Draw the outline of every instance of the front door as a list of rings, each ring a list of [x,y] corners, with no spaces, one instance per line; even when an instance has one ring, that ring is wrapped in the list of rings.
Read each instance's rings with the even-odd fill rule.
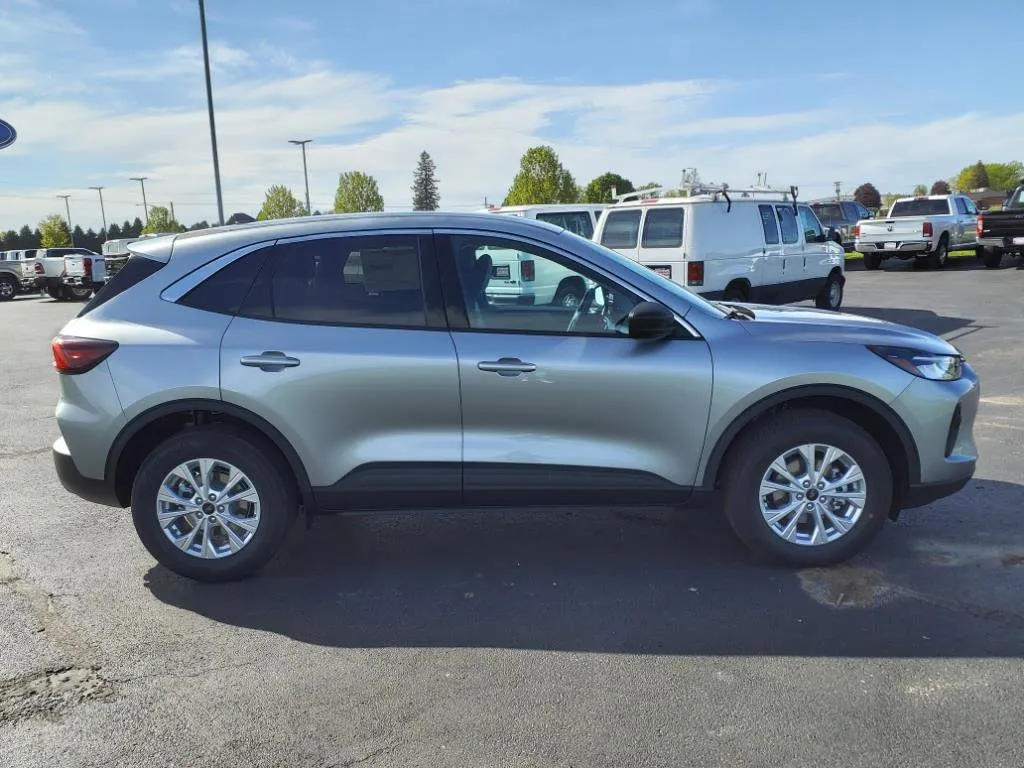
[[[625,317],[640,298],[605,276],[582,266],[569,256],[526,239],[455,233],[437,234],[438,251],[461,382],[465,502],[471,505],[611,503],[659,503],[685,500],[694,483],[705,434],[712,387],[712,365],[707,343],[680,330],[680,338],[656,342],[639,342],[626,336]],[[490,274],[490,252],[511,248],[576,274],[589,289],[576,310],[559,303],[523,305],[492,302],[486,289]]]
[[[792,204],[776,204],[775,208],[782,240],[781,250],[782,258],[781,271],[776,300],[783,303],[795,300],[795,296],[799,293],[798,284],[803,279],[805,254],[803,241],[797,216]]]
[[[231,321],[221,343],[221,389],[223,399],[265,417],[296,450],[308,474],[317,503],[327,509],[452,505],[461,502],[461,433],[458,374],[454,346],[444,320],[431,233],[411,234],[342,235],[285,241],[239,259],[267,259],[237,316]],[[232,280],[228,267],[223,279]]]
[[[764,243],[764,278],[761,286],[757,287],[752,293],[752,298],[756,301],[772,302],[779,300],[781,286],[783,279],[784,258],[777,217],[772,204],[760,204],[757,209],[762,227]]]

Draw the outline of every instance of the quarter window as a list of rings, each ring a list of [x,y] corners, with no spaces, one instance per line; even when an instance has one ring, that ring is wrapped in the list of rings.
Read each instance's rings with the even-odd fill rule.
[[[763,229],[765,241],[766,245],[772,245],[779,244],[779,232],[776,218],[770,205],[759,205],[759,212]]]
[[[966,204],[964,198],[956,197],[956,202],[958,213],[965,216],[968,212]]]
[[[593,234],[593,224],[589,213],[585,211],[572,211],[570,212],[546,213],[537,213],[536,219],[553,224],[590,240]]]
[[[653,208],[648,210],[644,222],[641,248],[674,248],[681,247],[683,236],[684,210],[680,208]]]
[[[799,230],[794,212],[792,206],[786,205],[776,206],[777,217],[780,225],[782,236],[782,240],[784,244],[794,244],[799,242]]]
[[[419,241],[416,236],[405,235],[325,238],[278,245],[272,276],[261,277],[250,292],[242,314],[281,321],[316,324],[393,327],[425,327],[427,323],[421,275]]]
[[[609,248],[618,249],[636,248],[637,244],[641,214],[640,210],[631,210],[629,211],[615,211],[608,213],[601,239],[601,244]]]
[[[186,293],[177,303],[194,308],[218,313],[234,315],[239,312],[249,290],[270,253],[274,249],[267,247],[239,257]]]

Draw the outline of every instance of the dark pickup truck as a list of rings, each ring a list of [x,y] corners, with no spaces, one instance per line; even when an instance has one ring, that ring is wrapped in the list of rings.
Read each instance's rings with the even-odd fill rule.
[[[1020,184],[1007,201],[1003,210],[980,213],[977,219],[977,235],[983,261],[987,268],[999,268],[1004,254],[1024,255],[1024,179]]]

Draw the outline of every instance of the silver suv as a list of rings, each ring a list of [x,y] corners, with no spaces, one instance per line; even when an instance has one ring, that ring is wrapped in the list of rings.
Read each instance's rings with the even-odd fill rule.
[[[61,394],[56,413],[61,434],[52,452],[64,488],[90,501],[131,509],[136,531],[149,552],[167,568],[193,579],[216,581],[251,575],[271,558],[297,513],[412,508],[691,504],[714,494],[737,535],[759,554],[796,566],[831,565],[858,553],[897,511],[955,493],[971,478],[977,458],[972,430],[979,398],[978,379],[956,349],[937,336],[889,323],[820,310],[708,302],[625,257],[549,223],[486,214],[411,213],[316,217],[242,225],[135,242],[128,263],[52,341]],[[490,253],[513,250],[538,262],[520,273],[523,281],[553,262],[589,286],[578,305],[494,302],[485,290],[495,271]]]

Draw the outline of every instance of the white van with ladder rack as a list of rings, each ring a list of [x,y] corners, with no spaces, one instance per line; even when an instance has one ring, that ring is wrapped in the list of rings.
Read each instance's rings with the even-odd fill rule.
[[[616,202],[605,210],[592,239],[711,300],[780,304],[813,299],[819,308],[838,310],[842,303],[845,280],[845,256],[842,246],[833,241],[833,232],[823,227],[809,204],[797,201],[797,188],[777,189],[761,186],[735,190],[726,185],[706,185],[698,182],[677,190],[647,189],[615,196]]]

